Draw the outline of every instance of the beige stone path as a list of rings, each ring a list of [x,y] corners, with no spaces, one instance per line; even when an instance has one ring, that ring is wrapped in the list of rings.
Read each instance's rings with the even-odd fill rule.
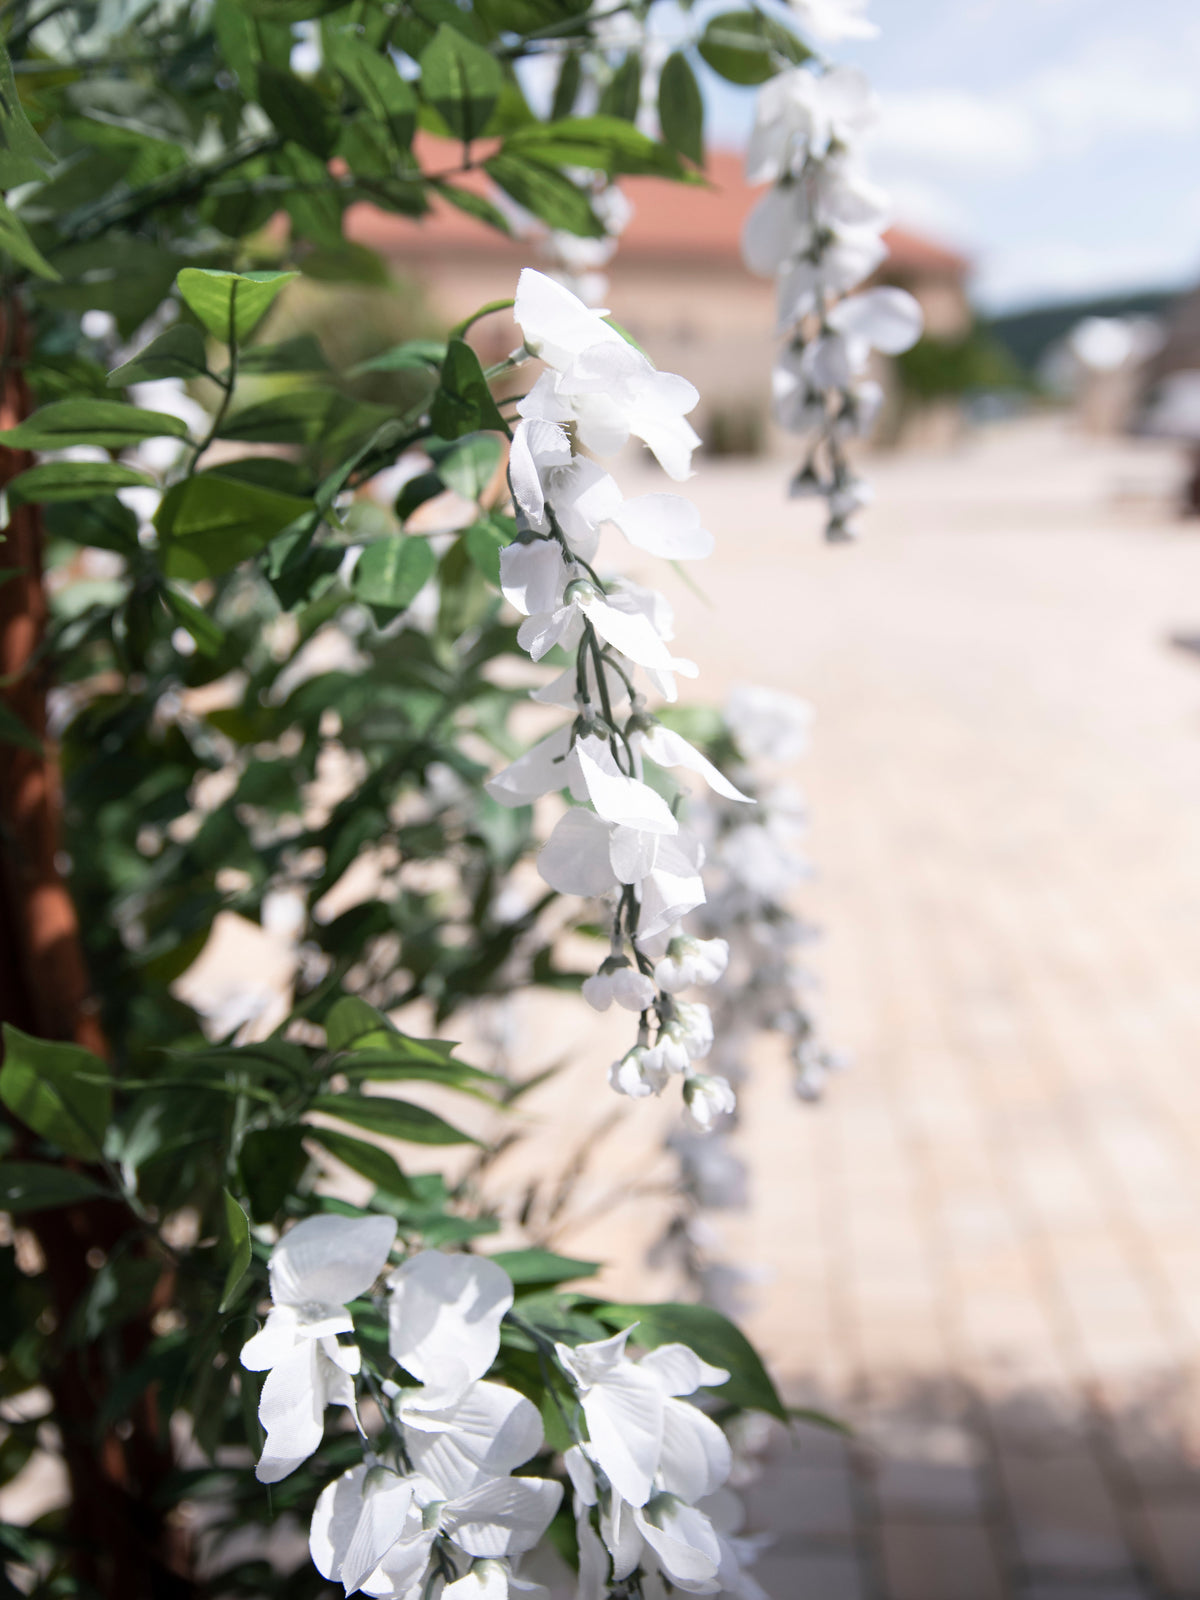
[[[830,1031],[857,1059],[817,1112],[791,1107],[782,1070],[764,1062],[747,1094],[742,1146],[756,1174],[754,1210],[720,1222],[728,1254],[774,1273],[747,1322],[794,1397],[841,1413],[857,1430],[850,1445],[813,1431],[754,1498],[781,1538],[757,1570],[774,1600],[1121,1600],[1200,1595],[1200,660],[1166,645],[1172,629],[1200,626],[1200,528],[1174,522],[1165,503],[1176,464],[1157,448],[1081,441],[1056,424],[1020,425],[977,440],[952,459],[899,459],[875,471],[879,501],[859,547],[822,549],[805,508],[782,506],[772,468],[706,468],[694,486],[722,552],[704,576],[720,607],[680,603],[679,647],[704,661],[704,688],[743,677],[800,691],[818,705],[817,740],[802,775],[812,804]]]

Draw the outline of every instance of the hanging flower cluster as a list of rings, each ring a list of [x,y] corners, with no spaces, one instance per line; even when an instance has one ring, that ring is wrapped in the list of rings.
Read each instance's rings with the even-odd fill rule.
[[[534,1405],[512,1389],[484,1378],[499,1352],[500,1324],[513,1302],[513,1285],[500,1265],[481,1258],[424,1251],[408,1258],[386,1278],[389,1354],[416,1384],[373,1383],[370,1391],[383,1413],[386,1431],[367,1440],[359,1416],[355,1379],[363,1372],[360,1348],[337,1337],[355,1330],[348,1304],[371,1291],[388,1262],[397,1227],[392,1218],[321,1215],[301,1221],[276,1244],[270,1260],[271,1311],[262,1330],[243,1347],[242,1365],[266,1373],[258,1412],[267,1436],[256,1473],[262,1482],[277,1482],[299,1467],[320,1446],[327,1404],[347,1406],[364,1439],[364,1460],[327,1487],[317,1502],[309,1539],[314,1565],[329,1580],[386,1600],[417,1600],[436,1591],[453,1600],[482,1600],[528,1589],[513,1575],[510,1560],[538,1544],[561,1501],[561,1484],[549,1479],[511,1474],[543,1448],[542,1423]]]
[[[514,1299],[513,1283],[499,1264],[481,1257],[428,1250],[409,1256],[376,1287],[388,1264],[397,1228],[391,1217],[318,1215],[296,1224],[273,1248],[269,1268],[272,1307],[263,1328],[242,1348],[242,1366],[267,1373],[258,1410],[267,1437],[256,1472],[261,1482],[278,1483],[320,1447],[328,1404],[347,1407],[363,1439],[363,1459],[323,1489],[311,1520],[310,1553],[319,1573],[349,1594],[361,1591],[380,1600],[493,1600],[545,1590],[517,1575],[513,1563],[541,1541],[563,1498],[560,1481],[517,1471],[545,1450],[541,1416],[529,1398],[489,1378]],[[545,1339],[545,1353],[559,1368],[558,1383],[578,1396],[577,1412],[565,1418],[574,1442],[566,1453],[584,1556],[580,1600],[607,1596],[610,1583],[658,1571],[684,1591],[754,1594],[738,1571],[753,1546],[724,1536],[700,1504],[722,1487],[732,1467],[729,1443],[720,1427],[682,1397],[729,1378],[681,1344],[662,1346],[635,1363],[625,1354],[630,1328],[610,1339],[573,1347]],[[402,1371],[403,1384],[365,1370],[359,1346],[338,1338],[356,1331],[350,1304],[368,1296],[371,1310],[386,1313],[388,1354]],[[368,1438],[358,1412],[359,1384],[382,1414],[383,1429]],[[729,1509],[715,1502],[718,1523]]]
[[[920,336],[923,318],[918,302],[903,289],[880,286],[850,295],[884,260],[888,252],[881,236],[887,217],[886,197],[863,173],[857,146],[877,116],[874,93],[862,72],[814,58],[769,80],[759,92],[755,125],[745,159],[748,182],[772,184],[747,218],[742,240],[744,259],[753,272],[778,279],[778,330],[784,341],[773,375],[774,412],[780,425],[810,439],[807,456],[791,487],[794,494],[823,496],[828,506],[827,536],[833,540],[854,537],[853,516],[870,498],[870,487],[854,473],[847,452],[848,442],[869,432],[884,398],[880,384],[868,375],[873,351],[895,355],[909,348]],[[861,7],[805,0],[797,7],[816,37],[831,39],[865,34]]]
[[[505,806],[527,805],[541,795],[566,789],[576,803],[562,817],[539,855],[539,870],[551,887],[564,894],[608,898],[612,906],[611,954],[584,987],[585,998],[599,1011],[614,1003],[640,1016],[637,1042],[609,1073],[613,1089],[635,1099],[660,1093],[672,1075],[681,1075],[687,1114],[701,1128],[734,1105],[730,1085],[696,1067],[713,1047],[708,1007],[678,999],[680,992],[719,978],[729,953],[720,939],[700,943],[681,934],[679,921],[704,901],[702,846],[647,777],[650,769],[684,768],[702,775],[713,792],[735,803],[748,801],[699,750],[651,716],[639,676],[668,701],[676,698],[676,674],[695,676],[695,665],[670,653],[674,619],[664,596],[623,578],[602,579],[595,565],[603,528],[614,527],[636,548],[673,561],[709,555],[713,542],[691,501],[658,492],[625,499],[614,479],[582,450],[609,456],[634,437],[645,441],[672,479],[685,479],[698,438],[685,418],[699,397],[684,379],[659,372],[620,332],[555,281],[529,268],[521,274],[514,310],[528,349],[546,368],[523,401],[511,448],[509,478],[520,533],[501,554],[502,592],[524,617],[517,640],[536,662],[556,646],[572,654],[572,665],[532,698],[573,711],[573,719],[492,779],[488,791]]]
[[[741,1568],[755,1553],[753,1542],[736,1539],[729,1530],[731,1494],[721,1492],[733,1466],[729,1442],[721,1428],[686,1398],[700,1388],[726,1383],[730,1373],[705,1363],[683,1344],[662,1345],[634,1361],[625,1352],[631,1329],[609,1339],[555,1349],[560,1365],[572,1380],[589,1438],[566,1452],[565,1463],[572,1483],[580,1559],[577,1600],[606,1600],[612,1585],[639,1575],[639,1586],[625,1591],[649,1599],[672,1592],[726,1594],[760,1600],[764,1592]]]

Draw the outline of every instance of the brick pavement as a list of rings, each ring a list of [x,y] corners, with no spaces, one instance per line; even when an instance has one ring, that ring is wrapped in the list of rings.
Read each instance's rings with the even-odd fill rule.
[[[694,486],[718,539],[717,570],[706,575],[720,612],[680,604],[679,646],[703,661],[706,692],[722,672],[805,692],[818,705],[817,741],[802,774],[812,802],[830,1028],[857,1061],[815,1114],[780,1115],[784,1069],[768,1058],[757,1065],[740,1141],[755,1170],[755,1207],[720,1223],[729,1255],[773,1271],[748,1323],[794,1396],[839,1412],[856,1430],[849,1443],[809,1431],[750,1498],[779,1540],[758,1571],[773,1600],[1137,1600],[1200,1595],[1200,660],[1167,648],[1168,632],[1200,621],[1200,543],[1154,497],[1174,468],[1158,448],[1088,443],[1047,425],[1014,427],[940,462],[907,458],[883,466],[866,542],[849,551],[818,548],[810,520],[779,504],[762,469],[707,469]]]

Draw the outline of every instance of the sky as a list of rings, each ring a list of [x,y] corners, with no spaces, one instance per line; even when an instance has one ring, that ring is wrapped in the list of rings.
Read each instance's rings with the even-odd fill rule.
[[[987,309],[998,310],[1110,292],[1185,285],[1200,279],[1200,0],[914,0],[873,0],[871,14],[881,29],[876,41],[839,45],[830,54],[864,67],[879,90],[883,116],[869,152],[871,173],[891,191],[896,220],[965,250],[975,261],[974,297]],[[753,93],[710,85],[710,141],[727,146],[744,142],[752,114]]]

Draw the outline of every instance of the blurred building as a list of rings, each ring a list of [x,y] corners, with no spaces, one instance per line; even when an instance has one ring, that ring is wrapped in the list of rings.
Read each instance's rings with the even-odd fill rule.
[[[633,207],[617,252],[603,269],[610,283],[603,302],[663,368],[683,374],[697,386],[703,399],[694,420],[712,450],[739,453],[768,447],[773,441],[768,412],[769,377],[775,349],[775,297],[772,282],[752,276],[741,261],[740,234],[746,217],[762,190],[746,186],[739,153],[718,151],[710,155],[707,186],[684,186],[647,178],[624,178],[620,186]],[[496,296],[498,283],[514,281],[521,265],[548,266],[543,247],[536,239],[502,239],[489,227],[439,201],[434,215],[418,223],[360,206],[348,217],[348,233],[384,256],[398,273],[422,284],[433,312],[451,324]],[[928,332],[948,341],[966,334],[972,321],[966,286],[971,264],[963,256],[897,227],[886,234],[890,255],[873,280],[905,287],[923,304]],[[479,335],[491,341],[486,353],[500,355],[513,347],[514,331],[500,318]]]

